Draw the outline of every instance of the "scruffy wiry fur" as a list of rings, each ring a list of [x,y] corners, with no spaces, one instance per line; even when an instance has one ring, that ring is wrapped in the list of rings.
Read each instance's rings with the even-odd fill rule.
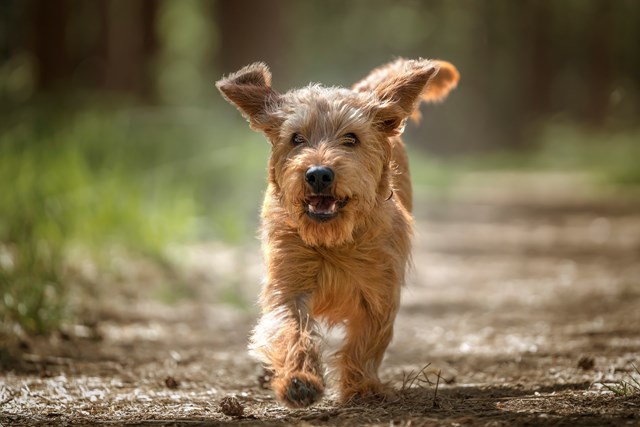
[[[266,281],[260,298],[263,314],[253,333],[250,347],[253,354],[275,373],[271,385],[279,399],[290,407],[303,407],[314,403],[322,396],[325,387],[317,322],[321,321],[330,326],[345,325],[345,341],[335,360],[339,376],[341,401],[384,396],[387,391],[378,378],[378,369],[390,340],[410,251],[412,197],[407,155],[400,137],[407,118],[417,115],[420,101],[442,100],[457,83],[458,73],[452,65],[444,61],[400,59],[376,69],[350,89],[312,85],[282,94],[271,88],[271,74],[264,63],[252,64],[218,81],[217,86],[227,100],[238,108],[253,129],[264,133],[272,146],[268,170],[268,185],[262,211],[263,250],[267,269]],[[309,182],[309,171],[314,167],[329,168],[333,174],[328,186],[320,191]],[[324,209],[330,218],[313,216],[314,209]]]

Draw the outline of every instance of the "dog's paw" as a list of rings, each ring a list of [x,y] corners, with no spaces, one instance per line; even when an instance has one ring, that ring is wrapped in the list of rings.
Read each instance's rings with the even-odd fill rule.
[[[340,402],[344,405],[352,405],[389,403],[395,401],[399,398],[397,392],[392,388],[377,381],[372,380],[359,384],[354,387],[349,387],[342,390]]]
[[[293,377],[290,382],[286,390],[285,401],[289,406],[298,407],[306,407],[316,402],[322,396],[322,390],[317,385],[297,377]]]
[[[303,372],[297,372],[286,378],[276,378],[272,385],[276,394],[280,401],[292,408],[301,408],[309,406],[317,402],[322,397],[324,390],[324,385],[322,379],[315,375]]]

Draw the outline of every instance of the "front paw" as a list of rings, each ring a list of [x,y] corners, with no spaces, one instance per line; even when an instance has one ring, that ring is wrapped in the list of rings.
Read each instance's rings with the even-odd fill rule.
[[[322,397],[324,390],[324,384],[322,378],[315,375],[303,372],[297,372],[287,377],[281,378],[274,378],[272,386],[279,400],[292,408],[301,408],[309,406],[317,402]]]

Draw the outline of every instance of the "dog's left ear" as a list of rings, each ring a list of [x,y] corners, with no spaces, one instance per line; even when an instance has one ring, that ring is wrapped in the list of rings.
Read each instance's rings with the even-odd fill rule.
[[[271,88],[271,74],[266,64],[259,62],[247,66],[236,72],[218,81],[216,85],[226,100],[235,106],[249,122],[252,129],[260,131],[267,132],[277,125],[276,121],[271,112],[279,103],[280,95]]]
[[[357,92],[373,92],[381,103],[373,111],[375,125],[384,132],[391,135],[398,135],[402,133],[407,117],[419,118],[418,108],[420,101],[434,102],[444,99],[452,88],[456,86],[459,76],[457,71],[453,65],[443,61],[399,59],[374,70],[364,79],[353,86],[353,90]]]
[[[425,91],[422,94],[422,99],[427,102],[436,102],[443,101],[453,89],[457,86],[460,76],[458,71],[454,65],[446,61],[438,60],[431,60],[438,66],[438,71],[429,81]]]

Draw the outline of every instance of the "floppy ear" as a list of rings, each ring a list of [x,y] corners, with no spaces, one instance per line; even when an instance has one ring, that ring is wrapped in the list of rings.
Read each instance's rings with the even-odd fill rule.
[[[398,59],[373,70],[368,76],[354,85],[352,89],[357,92],[373,92],[381,102],[375,113],[375,120],[383,131],[390,134],[401,134],[403,130],[406,119],[410,117],[417,121],[421,115],[418,109],[420,101],[434,102],[444,99],[450,90],[454,88],[460,76],[454,66],[444,61]]]
[[[236,72],[218,81],[216,85],[225,99],[235,106],[249,122],[252,129],[265,132],[277,126],[277,121],[270,112],[276,107],[280,100],[280,95],[271,88],[271,73],[264,63],[258,62],[247,66]]]
[[[408,61],[402,60],[402,62],[396,62],[393,67],[383,68],[372,91],[381,103],[374,110],[374,124],[383,132],[392,135],[398,135],[402,133],[406,119],[417,109],[422,94],[429,80],[437,71],[437,66],[430,61]]]
[[[446,61],[438,60],[432,60],[438,68],[438,72],[429,80],[426,90],[422,93],[422,99],[427,102],[436,102],[443,101],[448,96],[449,92],[455,88],[459,80],[459,73],[454,65]]]

